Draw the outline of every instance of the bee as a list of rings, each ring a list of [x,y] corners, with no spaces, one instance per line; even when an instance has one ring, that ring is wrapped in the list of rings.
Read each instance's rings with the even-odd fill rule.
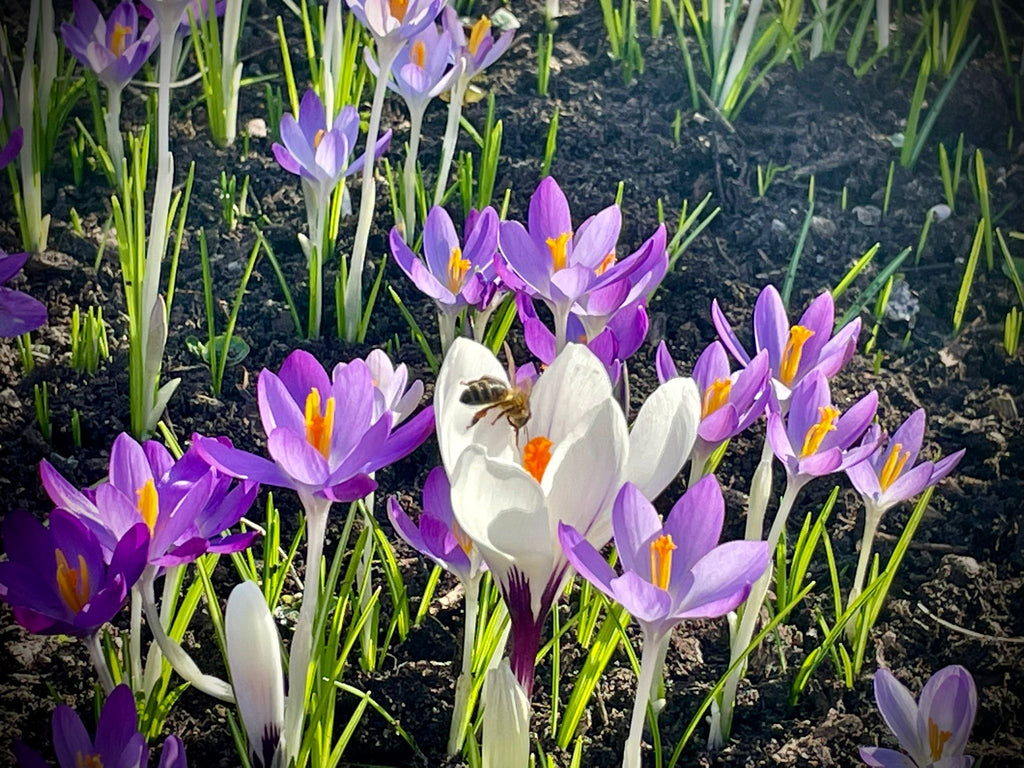
[[[491,423],[495,424],[503,416],[515,431],[517,447],[519,442],[519,432],[527,423],[531,415],[529,400],[532,382],[529,378],[520,387],[515,384],[515,370],[510,350],[506,343],[505,350],[509,368],[509,377],[510,385],[501,380],[491,376],[485,376],[465,383],[465,388],[459,398],[460,402],[472,406],[484,406],[475,412],[467,429],[471,428],[493,410],[498,411]]]

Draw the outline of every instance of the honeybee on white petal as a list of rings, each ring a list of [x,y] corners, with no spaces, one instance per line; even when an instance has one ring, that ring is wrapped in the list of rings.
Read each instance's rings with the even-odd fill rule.
[[[461,403],[472,406],[484,406],[475,412],[467,429],[471,428],[492,411],[497,412],[491,422],[495,425],[503,416],[515,431],[517,448],[519,443],[519,432],[529,421],[531,414],[529,398],[532,387],[532,379],[526,378],[521,385],[516,383],[515,367],[509,346],[505,342],[504,347],[507,361],[510,384],[491,376],[485,376],[465,383],[465,388],[462,392],[459,399]]]

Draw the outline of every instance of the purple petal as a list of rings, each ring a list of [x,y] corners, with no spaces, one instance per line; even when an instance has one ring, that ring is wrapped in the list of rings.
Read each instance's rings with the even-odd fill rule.
[[[918,733],[918,706],[909,690],[903,685],[885,668],[879,667],[874,674],[874,691],[880,714],[901,745],[909,751],[916,754],[920,751],[922,735]]]
[[[91,754],[93,750],[93,744],[80,718],[71,708],[61,704],[53,712],[52,721],[54,748],[59,764],[63,766],[78,766],[78,756]]]
[[[738,362],[745,366],[750,363],[750,358],[720,308],[717,299],[713,299],[711,309],[712,321],[722,343]]]
[[[801,357],[801,362],[795,378],[799,379],[802,374],[816,364],[823,349],[831,337],[834,324],[834,303],[830,292],[825,291],[814,299],[802,315],[798,324],[814,333],[803,345]]]
[[[0,337],[8,338],[18,336],[36,329],[46,324],[47,318],[47,311],[45,305],[27,294],[0,286]]]
[[[377,482],[366,474],[353,477],[323,489],[322,495],[333,502],[346,503],[361,499],[376,490]]]
[[[900,752],[890,749],[878,747],[870,747],[860,746],[859,751],[861,759],[869,766],[873,768],[918,768],[917,764],[907,756]]]
[[[572,232],[572,222],[568,202],[564,194],[553,177],[549,176],[540,182],[530,201],[528,215],[529,234],[537,242],[542,243],[549,238],[557,239],[561,235]]]
[[[284,475],[278,466],[272,462],[241,450],[228,447],[213,438],[199,437],[194,444],[197,450],[204,459],[217,469],[235,478],[250,480],[263,484],[289,488],[294,486],[292,480]]]
[[[505,261],[512,271],[530,287],[545,295],[549,292],[550,279],[553,268],[552,257],[546,246],[543,251],[539,250],[528,232],[518,221],[505,221],[499,225],[499,247]],[[501,275],[502,264],[499,260],[494,263]],[[511,282],[502,275],[506,282]]]
[[[573,527],[559,521],[558,532],[559,542],[567,559],[580,575],[607,596],[614,598],[611,586],[611,582],[616,578],[615,572],[595,548]]]
[[[768,542],[732,541],[716,547],[695,564],[692,570],[693,586],[684,596],[680,605],[673,611],[682,618],[713,618],[723,615],[736,607],[746,598],[750,587],[765,571],[769,558]]]
[[[926,723],[934,722],[941,731],[952,733],[941,752],[943,758],[962,754],[972,728],[977,707],[977,699],[974,681],[969,672],[959,665],[951,665],[939,670],[927,682],[921,692],[919,708],[922,717]]]
[[[787,420],[787,433],[794,450],[800,451],[808,431],[821,420],[820,408],[831,406],[831,397],[827,380],[820,372],[815,371],[806,377],[794,388],[790,403],[790,408]],[[835,432],[830,432],[822,443],[822,447],[838,444],[834,439],[828,442]]]
[[[405,457],[422,444],[434,430],[435,423],[433,406],[428,406],[390,435],[372,463],[373,471],[388,465]]]
[[[175,735],[168,736],[163,745],[158,768],[187,768],[187,758],[185,748],[181,740]]]
[[[692,570],[697,562],[715,548],[721,535],[725,511],[724,499],[718,482],[713,475],[706,475],[686,491],[674,505],[664,525],[664,533],[671,536],[677,548],[672,555],[672,582]]]
[[[663,383],[670,379],[678,377],[678,371],[672,358],[664,341],[660,341],[657,348],[656,357],[656,370],[659,383]]]
[[[650,572],[648,542],[662,531],[662,523],[653,506],[646,498],[637,486],[627,481],[620,489],[614,503],[612,513],[612,523],[615,542],[624,571]]]
[[[930,462],[925,462],[904,472],[885,490],[880,492],[879,504],[887,507],[914,497],[930,484],[933,467]],[[869,466],[869,462],[865,461],[856,466]],[[850,476],[850,468],[846,472]],[[870,475],[875,476],[872,470]]]
[[[772,285],[768,285],[762,290],[755,303],[753,319],[755,346],[758,350],[767,349],[773,368],[777,371],[781,364],[783,350],[787,342],[790,328],[785,308],[777,289]]]
[[[597,269],[609,255],[614,255],[622,223],[621,211],[617,205],[612,205],[589,218],[579,227],[573,242],[572,259],[574,263],[580,264],[593,271]],[[533,233],[533,227],[531,222],[531,233]]]
[[[836,429],[828,434],[822,444],[822,448],[837,447],[845,449],[854,443],[865,431],[876,413],[878,401],[878,395],[876,391],[872,390],[841,415],[836,424]]]
[[[150,481],[156,480],[142,446],[126,433],[120,433],[114,442],[111,451],[109,466],[109,480],[112,485],[130,498],[134,498],[137,493]]]
[[[626,571],[622,576],[612,580],[610,586],[613,598],[622,605],[641,624],[661,623],[669,614],[672,607],[672,599],[669,593],[657,587],[633,571]]]
[[[407,246],[398,231],[398,227],[393,227],[390,234],[390,241],[391,251],[397,264],[413,282],[419,290],[432,299],[446,305],[454,303],[455,297],[429,270],[423,263]]]
[[[305,416],[300,403],[304,404],[307,393],[302,396],[302,400],[297,400],[281,379],[265,369],[258,377],[257,388],[257,398],[261,420],[264,431],[268,435],[276,429],[283,428],[298,432],[305,431]],[[326,397],[327,393],[321,390],[321,395]]]
[[[724,346],[719,341],[715,341],[706,347],[699,356],[693,368],[693,378],[702,394],[717,380],[730,380],[730,367]]]
[[[0,250],[0,283],[5,283],[16,275],[23,267],[29,258],[29,254],[25,252],[8,254]]]
[[[117,759],[125,749],[131,739],[139,733],[136,723],[137,715],[134,697],[129,686],[122,684],[114,688],[103,707],[97,725],[95,744],[95,750],[108,759]]]
[[[935,463],[934,468],[929,483],[933,485],[937,483],[943,479],[954,470],[965,454],[965,448],[960,450],[942,459]]]
[[[331,389],[331,382],[325,370],[312,354],[303,350],[295,350],[284,360],[277,375],[301,410],[304,406],[311,389],[317,388],[322,398],[326,398]]]
[[[913,466],[917,461],[926,427],[926,415],[924,409],[917,409],[896,429],[889,441],[889,446],[900,444],[900,452],[910,452],[906,463],[907,467]]]
[[[326,482],[330,474],[327,462],[320,452],[303,437],[290,430],[279,428],[268,436],[267,446],[270,456],[285,474],[300,484],[316,487],[321,486]]]
[[[825,376],[830,378],[836,374],[855,352],[857,340],[861,327],[861,319],[857,318],[839,331],[826,344],[819,355],[816,367],[823,372]]]

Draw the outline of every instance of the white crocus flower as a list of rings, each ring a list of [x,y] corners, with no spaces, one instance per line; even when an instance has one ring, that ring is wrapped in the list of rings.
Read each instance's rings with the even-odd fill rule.
[[[285,752],[282,734],[284,726],[284,679],[281,660],[281,643],[278,631],[261,590],[254,582],[245,581],[234,588],[229,596],[225,616],[227,653],[235,699],[247,735],[252,764],[269,768],[281,768],[284,764]]]
[[[471,426],[474,414],[480,407],[460,402],[468,382],[486,376],[508,384],[508,378],[496,357],[483,345],[461,338],[452,345],[441,368],[435,392],[435,411],[441,458],[451,479],[453,512],[460,527],[479,548],[501,589],[512,619],[512,669],[528,693],[532,690],[534,660],[543,622],[571,572],[557,539],[558,525],[563,522],[576,528],[598,549],[611,538],[611,508],[618,491],[627,480],[636,483],[650,499],[658,495],[683,466],[694,443],[700,415],[699,395],[691,379],[674,379],[661,386],[642,407],[631,435],[602,363],[584,345],[568,344],[534,385],[530,399],[531,417],[518,434],[496,409]]]

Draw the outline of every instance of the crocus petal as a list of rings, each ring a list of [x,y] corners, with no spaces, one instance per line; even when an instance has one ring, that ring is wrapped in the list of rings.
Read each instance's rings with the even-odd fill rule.
[[[126,433],[120,433],[114,442],[111,451],[109,466],[109,477],[111,484],[123,493],[131,498],[136,494],[149,482],[155,480],[153,473],[142,446]]]
[[[646,545],[662,528],[661,520],[654,508],[637,486],[627,481],[622,487],[617,496],[613,507],[612,516],[613,529],[616,546],[623,569],[629,571],[640,571],[649,561],[649,553]]]
[[[692,376],[700,391],[704,391],[718,379],[730,380],[730,369],[725,349],[721,342],[716,341],[707,346],[699,356],[694,366]]]
[[[546,246],[541,250],[524,227],[518,221],[504,221],[499,225],[499,247],[504,261],[494,263],[504,280],[514,287],[516,276],[534,290],[546,296],[549,291],[551,274],[553,269],[552,257]],[[513,280],[506,279],[501,270],[506,263],[513,273]]]
[[[786,345],[790,328],[786,312],[779,293],[773,285],[768,285],[762,290],[755,303],[753,320],[755,343],[756,349],[768,349],[769,357],[777,367],[781,362],[783,350]]]
[[[268,436],[267,449],[272,458],[285,474],[299,483],[310,486],[318,486],[324,484],[330,474],[327,462],[317,449],[303,437],[287,429],[277,429]]]
[[[392,254],[399,266],[413,282],[419,290],[434,300],[446,305],[454,302],[455,297],[426,267],[407,246],[395,226],[391,231],[389,240]]]
[[[657,348],[656,355],[656,370],[659,383],[663,383],[671,379],[675,378],[679,375],[675,364],[664,341],[660,341]]]
[[[874,691],[880,714],[901,745],[915,754],[926,754],[927,744],[922,744],[918,728],[918,706],[909,690],[901,683],[885,668],[879,667],[874,674]]]
[[[579,227],[573,242],[573,261],[583,265],[592,271],[598,268],[607,257],[615,253],[622,222],[621,211],[617,205],[611,205],[588,219]]]
[[[378,451],[375,460],[366,471],[374,471],[406,457],[422,444],[435,429],[434,408],[430,405],[391,434]]]
[[[80,517],[89,518],[99,520],[100,515],[94,504],[80,491],[68,482],[45,458],[40,463],[39,471],[43,487],[55,506],[63,508]]]
[[[738,362],[745,366],[750,362],[750,358],[743,347],[719,305],[717,299],[713,299],[711,308],[712,321],[722,343]]]
[[[872,390],[859,400],[840,416],[836,424],[836,429],[830,433],[822,443],[823,449],[835,446],[845,450],[851,445],[864,433],[877,411],[878,395],[876,391]]]
[[[769,549],[766,541],[731,541],[716,547],[695,564],[691,570],[693,586],[674,610],[675,615],[681,618],[712,618],[723,615],[737,606],[746,598],[751,584],[763,574],[769,562]]]
[[[355,476],[344,481],[325,488],[321,492],[324,497],[333,502],[340,503],[348,503],[365,497],[376,490],[378,486],[375,480],[366,474]]]
[[[184,745],[180,739],[175,735],[170,735],[164,742],[161,753],[158,768],[187,768],[187,757]]]
[[[276,464],[261,457],[223,445],[213,438],[199,437],[194,443],[196,449],[204,459],[217,469],[235,478],[250,480],[263,484],[281,487],[293,487],[293,480],[286,476]]]
[[[796,377],[798,378],[818,361],[821,352],[831,337],[834,324],[834,303],[830,292],[826,291],[817,296],[808,306],[797,323],[811,331],[812,335],[805,343],[802,349],[801,363],[797,370]]]
[[[846,468],[846,473],[855,489],[862,495],[873,499],[881,493],[881,488],[879,482],[878,475],[871,461],[863,461]]]
[[[87,755],[93,753],[93,744],[80,718],[71,708],[64,705],[60,705],[54,709],[52,720],[54,743],[54,748],[59,764],[63,766],[74,766],[78,764],[77,759],[78,755]]]
[[[975,685],[973,679],[967,670],[958,665],[950,665],[936,672],[927,682],[922,690],[919,700],[919,710],[922,717],[935,723],[941,731],[952,733],[942,751],[942,756],[954,756],[962,754],[972,728],[977,707],[977,698]]]
[[[114,688],[103,707],[97,725],[95,740],[95,749],[102,755],[112,758],[119,757],[121,752],[134,736],[139,733],[136,725],[137,715],[134,698],[131,689],[128,685],[122,684]]]
[[[529,233],[534,240],[542,243],[548,238],[556,239],[561,235],[572,232],[571,214],[566,197],[553,177],[548,176],[541,181],[530,200],[528,215]]]
[[[869,766],[873,768],[918,768],[917,764],[903,753],[890,749],[879,747],[870,747],[860,746],[859,751],[861,759]]]
[[[888,444],[891,446],[898,443],[901,447],[901,453],[908,452],[909,456],[906,461],[906,466],[911,468],[917,461],[918,456],[922,444],[926,426],[926,415],[924,409],[919,408],[912,413],[907,418],[893,433]]]
[[[960,450],[936,462],[935,462],[932,474],[930,480],[930,484],[935,484],[943,479],[954,470],[966,452],[965,448]]]
[[[535,386],[531,400],[532,416],[529,424],[530,436],[542,435],[554,440],[570,433],[579,424],[583,417],[599,405],[611,399],[611,385],[604,367],[592,352],[581,344],[569,344],[542,375]]]
[[[717,479],[712,474],[702,478],[686,491],[674,505],[664,525],[664,533],[672,536],[677,548],[673,553],[672,564],[672,577],[681,576],[691,570],[698,561],[715,548],[721,535],[725,511],[724,499]]]
[[[930,484],[932,473],[932,465],[928,461],[902,473],[885,491],[880,493],[880,503],[889,506],[903,500],[909,499],[915,496]],[[864,461],[858,466],[870,466],[869,461]]]
[[[672,600],[670,594],[664,590],[660,589],[633,571],[626,571],[623,575],[611,581],[611,590],[614,598],[635,618],[642,623],[648,624],[663,621],[670,613]]]
[[[697,427],[700,420],[700,396],[693,380],[687,377],[678,377],[661,384],[642,405],[630,432],[630,448],[626,479],[638,486],[648,499],[655,499],[678,473],[690,455],[697,433]]]
[[[36,299],[24,293],[0,286],[0,337],[7,338],[18,336],[36,329],[44,325],[47,319],[47,311],[45,305]]]
[[[607,596],[614,598],[611,586],[611,582],[616,578],[615,572],[597,550],[583,536],[580,532],[570,525],[560,522],[558,526],[558,538],[567,559],[580,575],[592,584]]]

